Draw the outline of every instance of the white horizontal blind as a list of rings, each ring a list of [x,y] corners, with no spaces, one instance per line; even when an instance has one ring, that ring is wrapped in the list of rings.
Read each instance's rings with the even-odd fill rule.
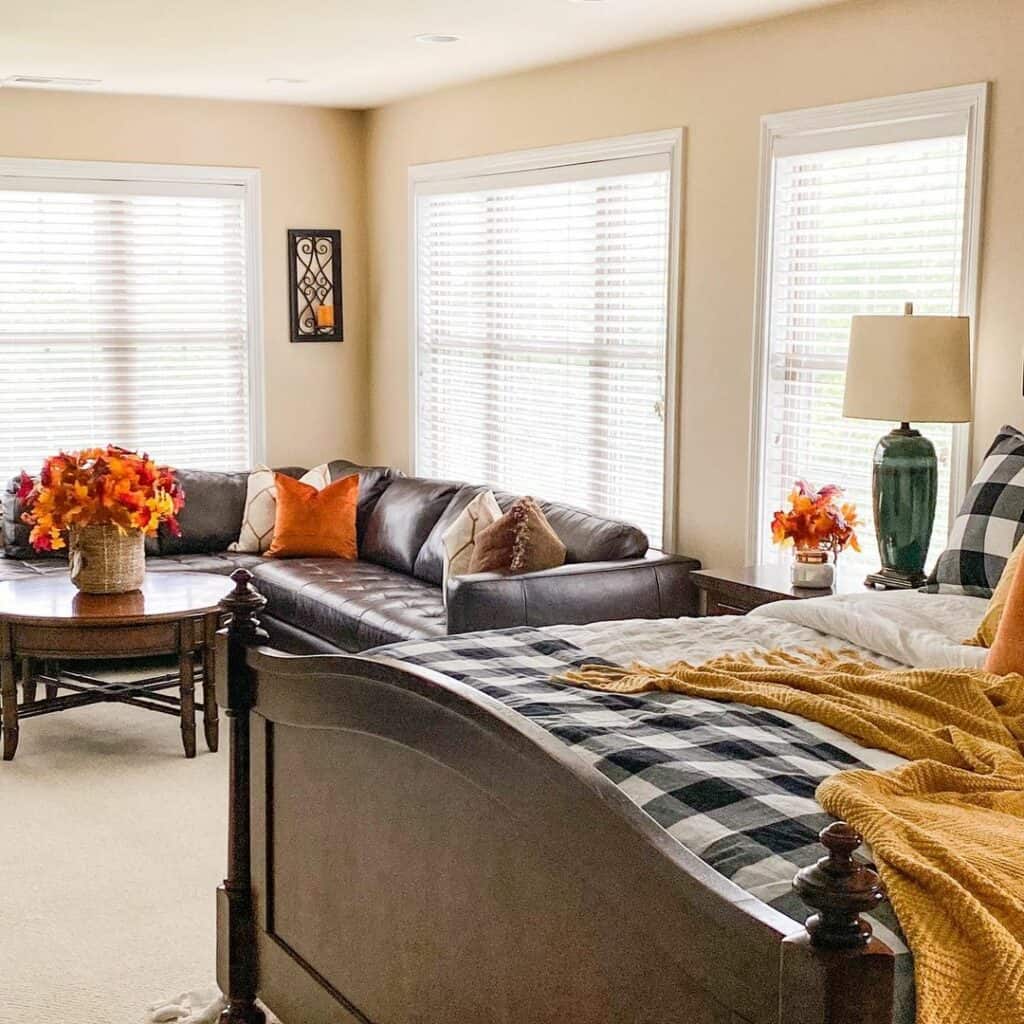
[[[869,570],[879,564],[871,508],[872,454],[879,438],[892,427],[882,422],[843,419],[842,410],[850,318],[855,314],[901,314],[905,300],[913,302],[916,313],[935,315],[959,314],[965,207],[966,133],[783,156],[775,160],[769,285],[767,386],[760,518],[761,558],[771,557],[769,522],[773,511],[784,506],[794,480],[805,477],[816,487],[833,482],[843,487],[866,523],[859,531],[863,554],[845,553],[842,560]],[[944,548],[949,525],[950,464],[953,429],[950,424],[913,424],[935,444],[939,461],[939,492],[930,561]]]
[[[250,462],[250,438],[244,206],[242,186],[71,181],[39,182],[20,179],[0,184],[0,395],[0,477],[6,479],[23,469],[35,474],[47,454],[109,443],[149,452],[157,461],[188,468],[244,469]]]
[[[632,160],[609,160],[566,168],[505,174],[491,184],[479,179],[417,194],[417,471],[425,475],[492,482],[516,493],[538,495],[637,523],[656,545],[662,540],[665,382],[670,221],[670,171],[668,155]]]

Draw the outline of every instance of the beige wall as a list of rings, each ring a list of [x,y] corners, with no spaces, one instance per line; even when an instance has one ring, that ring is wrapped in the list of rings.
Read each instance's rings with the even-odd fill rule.
[[[410,458],[407,218],[407,168],[412,164],[679,126],[687,128],[680,461],[680,548],[713,564],[739,564],[745,555],[759,124],[764,113],[985,80],[993,81],[978,341],[975,458],[1001,422],[1024,422],[1020,380],[1024,314],[1024,64],[1019,57],[1024,31],[1024,4],[1017,0],[894,0],[851,4],[753,26],[671,41],[618,54],[478,83],[386,107],[369,115],[368,182],[370,240],[370,382],[373,454],[380,461],[406,466]]]
[[[312,464],[334,457],[363,458],[368,448],[366,301],[366,244],[364,163],[365,117],[362,113],[278,105],[17,91],[0,90],[0,156],[254,167],[262,172],[263,293],[267,454],[270,464]],[[291,227],[337,227],[343,231],[345,342],[341,344],[289,344],[285,231]]]

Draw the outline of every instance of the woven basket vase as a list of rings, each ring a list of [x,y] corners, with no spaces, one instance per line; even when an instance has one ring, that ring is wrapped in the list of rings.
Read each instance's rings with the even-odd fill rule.
[[[123,532],[110,523],[73,528],[70,538],[70,579],[81,592],[93,594],[113,594],[130,592],[141,588],[145,573],[145,541],[143,533],[135,528]]]

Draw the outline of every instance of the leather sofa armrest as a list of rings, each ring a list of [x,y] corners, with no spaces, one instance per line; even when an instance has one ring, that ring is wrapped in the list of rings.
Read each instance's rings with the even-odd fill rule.
[[[554,569],[524,574],[483,573],[454,577],[449,583],[447,598],[447,633],[451,634],[526,625],[578,624],[621,619],[693,616],[697,614],[697,592],[689,573],[701,567],[697,560],[651,550],[644,558],[569,564]]]

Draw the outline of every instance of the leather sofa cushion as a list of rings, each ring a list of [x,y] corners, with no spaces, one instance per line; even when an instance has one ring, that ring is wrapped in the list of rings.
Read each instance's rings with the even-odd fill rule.
[[[153,556],[146,559],[146,572],[195,572],[212,573],[227,576],[236,568],[241,567],[253,570],[265,561],[259,556],[242,553],[199,553],[173,556]],[[7,558],[0,559],[0,582],[18,579],[28,579],[50,575],[68,575],[67,562],[35,557],[28,559]],[[225,595],[229,592],[231,584],[226,580]]]
[[[566,548],[566,563],[595,562],[644,557],[649,546],[648,538],[642,530],[627,523],[602,517],[570,506],[538,499],[538,503],[549,523]],[[504,505],[499,496],[499,504]]]
[[[67,575],[69,571],[67,561],[53,558],[40,558],[33,553],[33,557],[26,559],[15,558],[9,555],[0,559],[0,583],[16,580],[37,578],[42,576],[59,575]]]
[[[297,559],[286,561],[265,561],[254,570],[257,588],[268,599],[267,614],[291,623],[345,650],[355,651],[402,640],[443,636],[446,630],[446,616],[439,588],[383,566],[367,562],[336,559]]]
[[[647,536],[641,530],[626,523],[609,519],[569,506],[547,501],[537,501],[552,528],[565,546],[567,564],[644,557],[649,547]],[[473,498],[488,487],[466,484],[459,488],[425,540],[415,563],[414,573],[418,578],[441,585],[443,577],[444,533]],[[519,498],[507,492],[495,490],[495,497],[504,512]]]
[[[159,555],[199,554],[221,552],[238,539],[245,507],[249,471],[229,472],[180,469],[175,471],[185,494],[185,504],[178,518],[182,536],[176,538],[165,524],[158,531]],[[303,467],[288,466],[274,470],[297,479],[307,471]]]
[[[367,467],[345,460],[334,460],[328,464],[332,482],[357,471],[360,477],[356,527],[358,545],[361,550],[367,524],[381,496],[392,482],[404,475],[398,470],[383,466]]]
[[[360,558],[412,575],[418,555],[431,531],[461,485],[453,482],[404,477],[392,481],[379,499],[367,523],[359,554]]]
[[[539,500],[538,504],[566,549],[566,563],[606,561],[644,557],[650,545],[643,531],[626,523],[605,518],[567,505]],[[444,534],[473,498],[488,487],[482,485],[464,484],[459,488],[425,540],[414,565],[414,576],[441,586],[443,578]],[[506,512],[519,497],[504,491],[493,490],[499,505]]]
[[[444,535],[469,503],[480,493],[488,489],[484,486],[467,484],[459,487],[431,530],[421,548],[414,565],[413,574],[418,578],[441,586],[443,579],[443,570],[445,551],[443,541]]]
[[[181,530],[181,536],[174,536],[166,525],[162,524],[158,532],[159,550],[161,555],[174,555],[223,551],[238,538],[245,506],[246,489],[249,473],[245,471],[228,473],[199,470],[178,469],[176,475],[184,491],[185,503],[178,517]]]

